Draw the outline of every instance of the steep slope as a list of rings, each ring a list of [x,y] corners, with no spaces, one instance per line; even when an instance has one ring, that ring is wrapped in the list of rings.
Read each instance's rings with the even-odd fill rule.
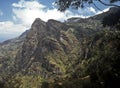
[[[97,32],[99,32],[100,28],[102,28],[102,26],[99,21],[94,20],[84,19],[84,21],[79,23],[80,22],[75,23],[71,22],[62,23],[54,20],[50,20],[47,22],[46,23],[39,18],[37,18],[32,25],[30,30],[24,42],[22,47],[17,55],[15,65],[16,72],[18,72],[25,75],[39,75],[44,78],[51,78],[53,79],[57,77],[63,77],[70,75],[73,71],[74,73],[74,67],[84,59],[88,58],[89,56],[89,49],[91,46],[91,45],[87,40],[93,35]]]
[[[14,64],[15,59],[13,59],[17,56],[16,55],[20,49],[23,43],[28,31],[25,32],[21,35],[18,37],[14,39],[12,39],[5,41],[0,44],[0,71],[1,75],[4,74],[5,75],[6,74],[10,74],[8,73],[12,71],[10,71]]]
[[[120,54],[120,50],[119,52],[120,46],[120,31],[111,31],[105,30],[107,31],[103,31],[94,35],[93,38],[88,38],[91,40],[92,44],[90,48],[90,57],[86,58],[88,59],[83,59],[81,63],[80,63],[75,66],[75,70],[70,77],[63,79],[62,78],[53,82],[43,82],[42,87],[43,88],[111,88],[120,87],[119,83],[120,81],[120,58],[119,60]]]
[[[34,23],[33,23],[30,31],[29,32],[23,45],[22,48],[18,54],[16,58],[16,67],[18,71],[21,71],[26,74],[33,74],[40,75],[44,77],[48,77],[52,76],[55,77],[55,76],[64,74],[67,67],[67,62],[68,62],[70,58],[68,58],[69,54],[76,52],[77,51],[78,50],[74,51],[79,45],[78,41],[75,36],[71,33],[71,29],[70,29],[64,24],[60,22],[54,20],[50,20],[46,23],[42,21],[38,18],[37,18]],[[73,55],[78,54],[76,53]],[[72,63],[74,63],[73,61]],[[70,64],[69,62],[68,64]]]

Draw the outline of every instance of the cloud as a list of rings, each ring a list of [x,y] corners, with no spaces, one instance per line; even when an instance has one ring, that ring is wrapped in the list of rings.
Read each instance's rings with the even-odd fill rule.
[[[83,15],[86,16],[91,16],[96,14],[96,10],[92,7],[88,7],[84,8],[80,8],[78,9],[78,13]]]
[[[101,14],[101,13],[109,11],[110,8],[107,8],[101,11],[97,11],[96,14]]]
[[[4,39],[8,39],[13,38],[19,35],[26,30],[26,26],[25,28],[22,24],[15,24],[11,21],[7,21],[3,22],[0,22],[0,39],[3,38]]]
[[[106,12],[110,9],[108,8],[107,8],[101,11],[97,10],[94,9],[96,8],[91,7],[87,7],[85,8],[80,8],[78,9],[78,13],[83,15],[87,17],[93,16],[99,14],[104,13],[102,12]]]
[[[13,3],[12,6],[16,7],[21,8],[34,9],[32,8],[41,9],[47,7],[43,5],[41,4],[40,4],[36,1],[35,0],[31,1],[20,0],[18,3]]]
[[[24,25],[20,24],[14,24],[14,23],[10,21],[6,21],[4,22],[0,22],[0,31],[2,31],[2,34],[7,34],[5,33],[10,34],[18,33],[25,30],[24,27],[25,29]],[[3,29],[4,29],[4,30],[3,31]]]
[[[3,13],[0,9],[0,17],[1,15],[2,17]]]

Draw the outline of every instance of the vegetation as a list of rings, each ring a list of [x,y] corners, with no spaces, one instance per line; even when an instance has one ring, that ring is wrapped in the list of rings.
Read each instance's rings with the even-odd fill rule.
[[[120,1],[120,0],[109,0],[109,3],[105,3],[105,0],[57,0],[56,3],[58,7],[58,10],[63,11],[64,11],[69,8],[72,7],[74,9],[82,8],[86,6],[88,5],[86,4],[93,4],[97,9],[101,9],[97,6],[96,7],[95,1],[97,1],[102,4],[106,6],[111,6],[120,7],[119,5],[111,4],[118,1]]]
[[[79,19],[79,17],[77,23],[73,20],[63,23],[58,22],[53,20],[51,20],[46,23],[38,19],[33,23],[32,27],[22,43],[14,48],[13,46],[13,52],[12,50],[9,54],[8,52],[12,49],[7,48],[8,51],[4,50],[5,54],[0,57],[0,88],[115,88],[120,87],[119,83],[120,81],[120,46],[120,24],[118,20],[116,18],[116,21],[114,25],[110,25],[102,26],[105,24],[101,24],[103,20],[98,19],[96,18],[101,18],[103,16],[105,16],[103,18],[109,18],[109,15],[104,15],[106,13],[96,16],[98,17],[93,17],[85,19]],[[113,15],[115,18],[115,14],[117,14],[116,16],[119,20],[119,16],[117,12]],[[106,21],[111,23],[112,19],[106,19]],[[2,45],[1,47],[5,46],[6,45]],[[14,55],[11,53],[15,52]],[[111,15],[110,18],[112,18]],[[14,41],[13,44],[14,46]]]
[[[67,77],[64,79],[62,79],[62,78],[58,80],[53,83],[47,83],[48,87],[45,86],[47,85],[43,85],[43,88],[110,88],[119,87],[120,75],[120,66],[119,68],[120,61],[119,59],[120,55],[119,48],[120,40],[119,42],[120,36],[120,32],[119,30],[113,31],[105,30],[101,32],[96,34],[93,36],[91,41],[94,41],[94,43],[90,50],[91,52],[91,56],[86,59],[82,60],[82,62],[76,66],[75,71],[70,75],[72,76]],[[72,67],[71,69],[73,70]]]

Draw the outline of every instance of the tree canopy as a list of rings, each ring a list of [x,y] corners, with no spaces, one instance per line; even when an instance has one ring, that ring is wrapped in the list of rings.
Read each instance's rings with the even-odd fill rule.
[[[106,6],[113,6],[120,7],[119,5],[112,4],[115,2],[120,1],[120,0],[108,0],[109,2],[110,3],[105,3],[105,0],[57,0],[56,3],[57,7],[58,5],[58,10],[63,11],[64,11],[69,8],[72,7],[74,9],[82,8],[86,6],[88,4],[92,4],[96,7],[97,7],[94,2],[97,1]]]

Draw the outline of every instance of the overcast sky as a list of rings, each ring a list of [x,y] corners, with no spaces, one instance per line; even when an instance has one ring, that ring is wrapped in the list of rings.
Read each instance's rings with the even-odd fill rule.
[[[100,13],[102,12],[97,9],[96,10],[93,6],[89,6],[83,9],[79,9],[75,11],[67,10],[63,13],[64,12],[59,12],[54,4],[54,1],[56,0],[0,0],[0,41],[3,41],[7,39],[13,38],[18,36],[26,30],[29,29],[34,20],[39,17],[40,18],[45,21],[47,21],[49,19],[53,19],[61,21],[63,21],[71,17],[85,17],[92,16],[96,14]],[[109,8],[98,3],[96,3],[102,10],[107,11],[108,9]]]

